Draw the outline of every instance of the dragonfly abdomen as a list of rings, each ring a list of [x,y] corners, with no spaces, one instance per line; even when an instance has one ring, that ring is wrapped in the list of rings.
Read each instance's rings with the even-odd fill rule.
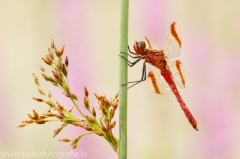
[[[164,70],[161,70],[161,73],[172,90],[172,91],[175,95],[181,107],[185,114],[185,115],[188,119],[190,123],[193,127],[194,129],[198,131],[197,124],[196,120],[195,119],[192,115],[191,113],[185,104],[180,95],[174,82],[173,81],[172,75],[170,71],[166,69],[162,69]]]

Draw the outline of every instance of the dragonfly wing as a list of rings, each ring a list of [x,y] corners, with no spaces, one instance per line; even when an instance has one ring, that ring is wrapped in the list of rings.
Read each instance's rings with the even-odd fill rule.
[[[169,61],[167,65],[170,70],[171,71],[174,82],[177,86],[181,88],[185,88],[185,72],[182,64],[179,60],[175,60],[177,61],[170,62]]]
[[[169,58],[176,57],[180,55],[181,45],[181,41],[180,37],[181,38],[179,25],[175,22],[173,22],[170,27],[170,30],[167,38],[164,43],[163,48],[164,53],[167,58]]]
[[[146,45],[146,49],[151,50],[157,50],[158,51],[159,50],[157,46],[152,44],[145,36],[144,39]]]
[[[165,80],[163,76],[161,75],[161,71],[160,69],[157,69],[153,70],[149,72],[147,80],[149,88],[154,92],[158,94],[169,94],[171,91],[171,89],[168,84]]]

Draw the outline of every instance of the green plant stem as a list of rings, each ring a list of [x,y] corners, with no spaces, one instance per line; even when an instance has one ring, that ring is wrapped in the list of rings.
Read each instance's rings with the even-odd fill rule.
[[[119,133],[118,156],[119,159],[127,159],[127,85],[122,86],[122,84],[126,83],[127,81],[127,61],[122,58],[120,58],[120,62],[119,79],[120,84],[119,93]],[[120,52],[127,52],[128,42],[128,16],[129,0],[121,0],[120,27]],[[127,54],[120,54],[123,56],[127,58]]]

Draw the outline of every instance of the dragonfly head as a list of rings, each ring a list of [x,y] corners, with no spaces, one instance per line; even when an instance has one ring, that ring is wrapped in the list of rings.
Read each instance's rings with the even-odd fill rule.
[[[139,54],[143,54],[146,48],[146,45],[144,41],[138,41],[140,42],[136,41],[133,47],[134,47],[135,52]]]

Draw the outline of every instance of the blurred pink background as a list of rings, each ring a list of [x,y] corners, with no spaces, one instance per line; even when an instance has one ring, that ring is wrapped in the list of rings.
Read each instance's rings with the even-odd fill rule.
[[[164,0],[159,1],[153,0],[131,0],[129,7],[129,43],[131,50],[135,40],[141,40],[145,36],[149,38],[151,42],[161,48],[166,37],[171,23],[176,20],[181,27],[182,47],[181,55],[177,59],[181,60],[185,68],[187,88],[181,91],[182,98],[198,122],[198,133],[193,129],[184,115],[174,95],[159,95],[152,93],[145,81],[130,89],[128,93],[128,158],[133,159],[158,158],[171,159],[240,159],[240,126],[240,101],[239,97],[240,91],[240,44],[240,2],[236,0],[230,1],[209,1],[205,0],[199,1],[174,0],[170,1]],[[1,78],[0,101],[1,128],[0,143],[0,152],[40,152],[44,150],[48,152],[69,152],[72,148],[70,144],[57,141],[62,138],[73,138],[84,132],[81,128],[68,126],[53,139],[53,130],[60,127],[61,123],[55,122],[39,125],[33,124],[24,128],[16,128],[22,120],[27,119],[27,114],[32,113],[32,108],[41,114],[49,108],[46,104],[35,102],[31,97],[41,97],[34,82],[32,75],[33,72],[37,74],[44,88],[51,91],[54,99],[69,108],[73,106],[69,99],[65,98],[60,91],[42,79],[38,64],[47,67],[40,58],[46,55],[51,39],[54,39],[57,47],[66,46],[64,54],[68,56],[70,62],[69,79],[71,89],[81,100],[83,96],[83,87],[87,86],[89,90],[91,107],[95,106],[97,101],[93,94],[112,96],[118,91],[119,67],[119,39],[120,1],[54,0],[43,1],[39,0],[0,0],[0,52],[1,56],[0,67]],[[93,134],[82,138],[75,151],[83,151],[87,153],[87,158],[92,159],[98,158],[111,159],[118,157],[106,140]],[[142,71],[142,62],[129,70],[129,81],[140,80]],[[147,65],[147,72],[155,68],[153,66]],[[114,132],[118,137],[118,125],[114,128]],[[78,112],[74,109],[73,113],[78,116]],[[114,118],[118,123],[118,114]]]

